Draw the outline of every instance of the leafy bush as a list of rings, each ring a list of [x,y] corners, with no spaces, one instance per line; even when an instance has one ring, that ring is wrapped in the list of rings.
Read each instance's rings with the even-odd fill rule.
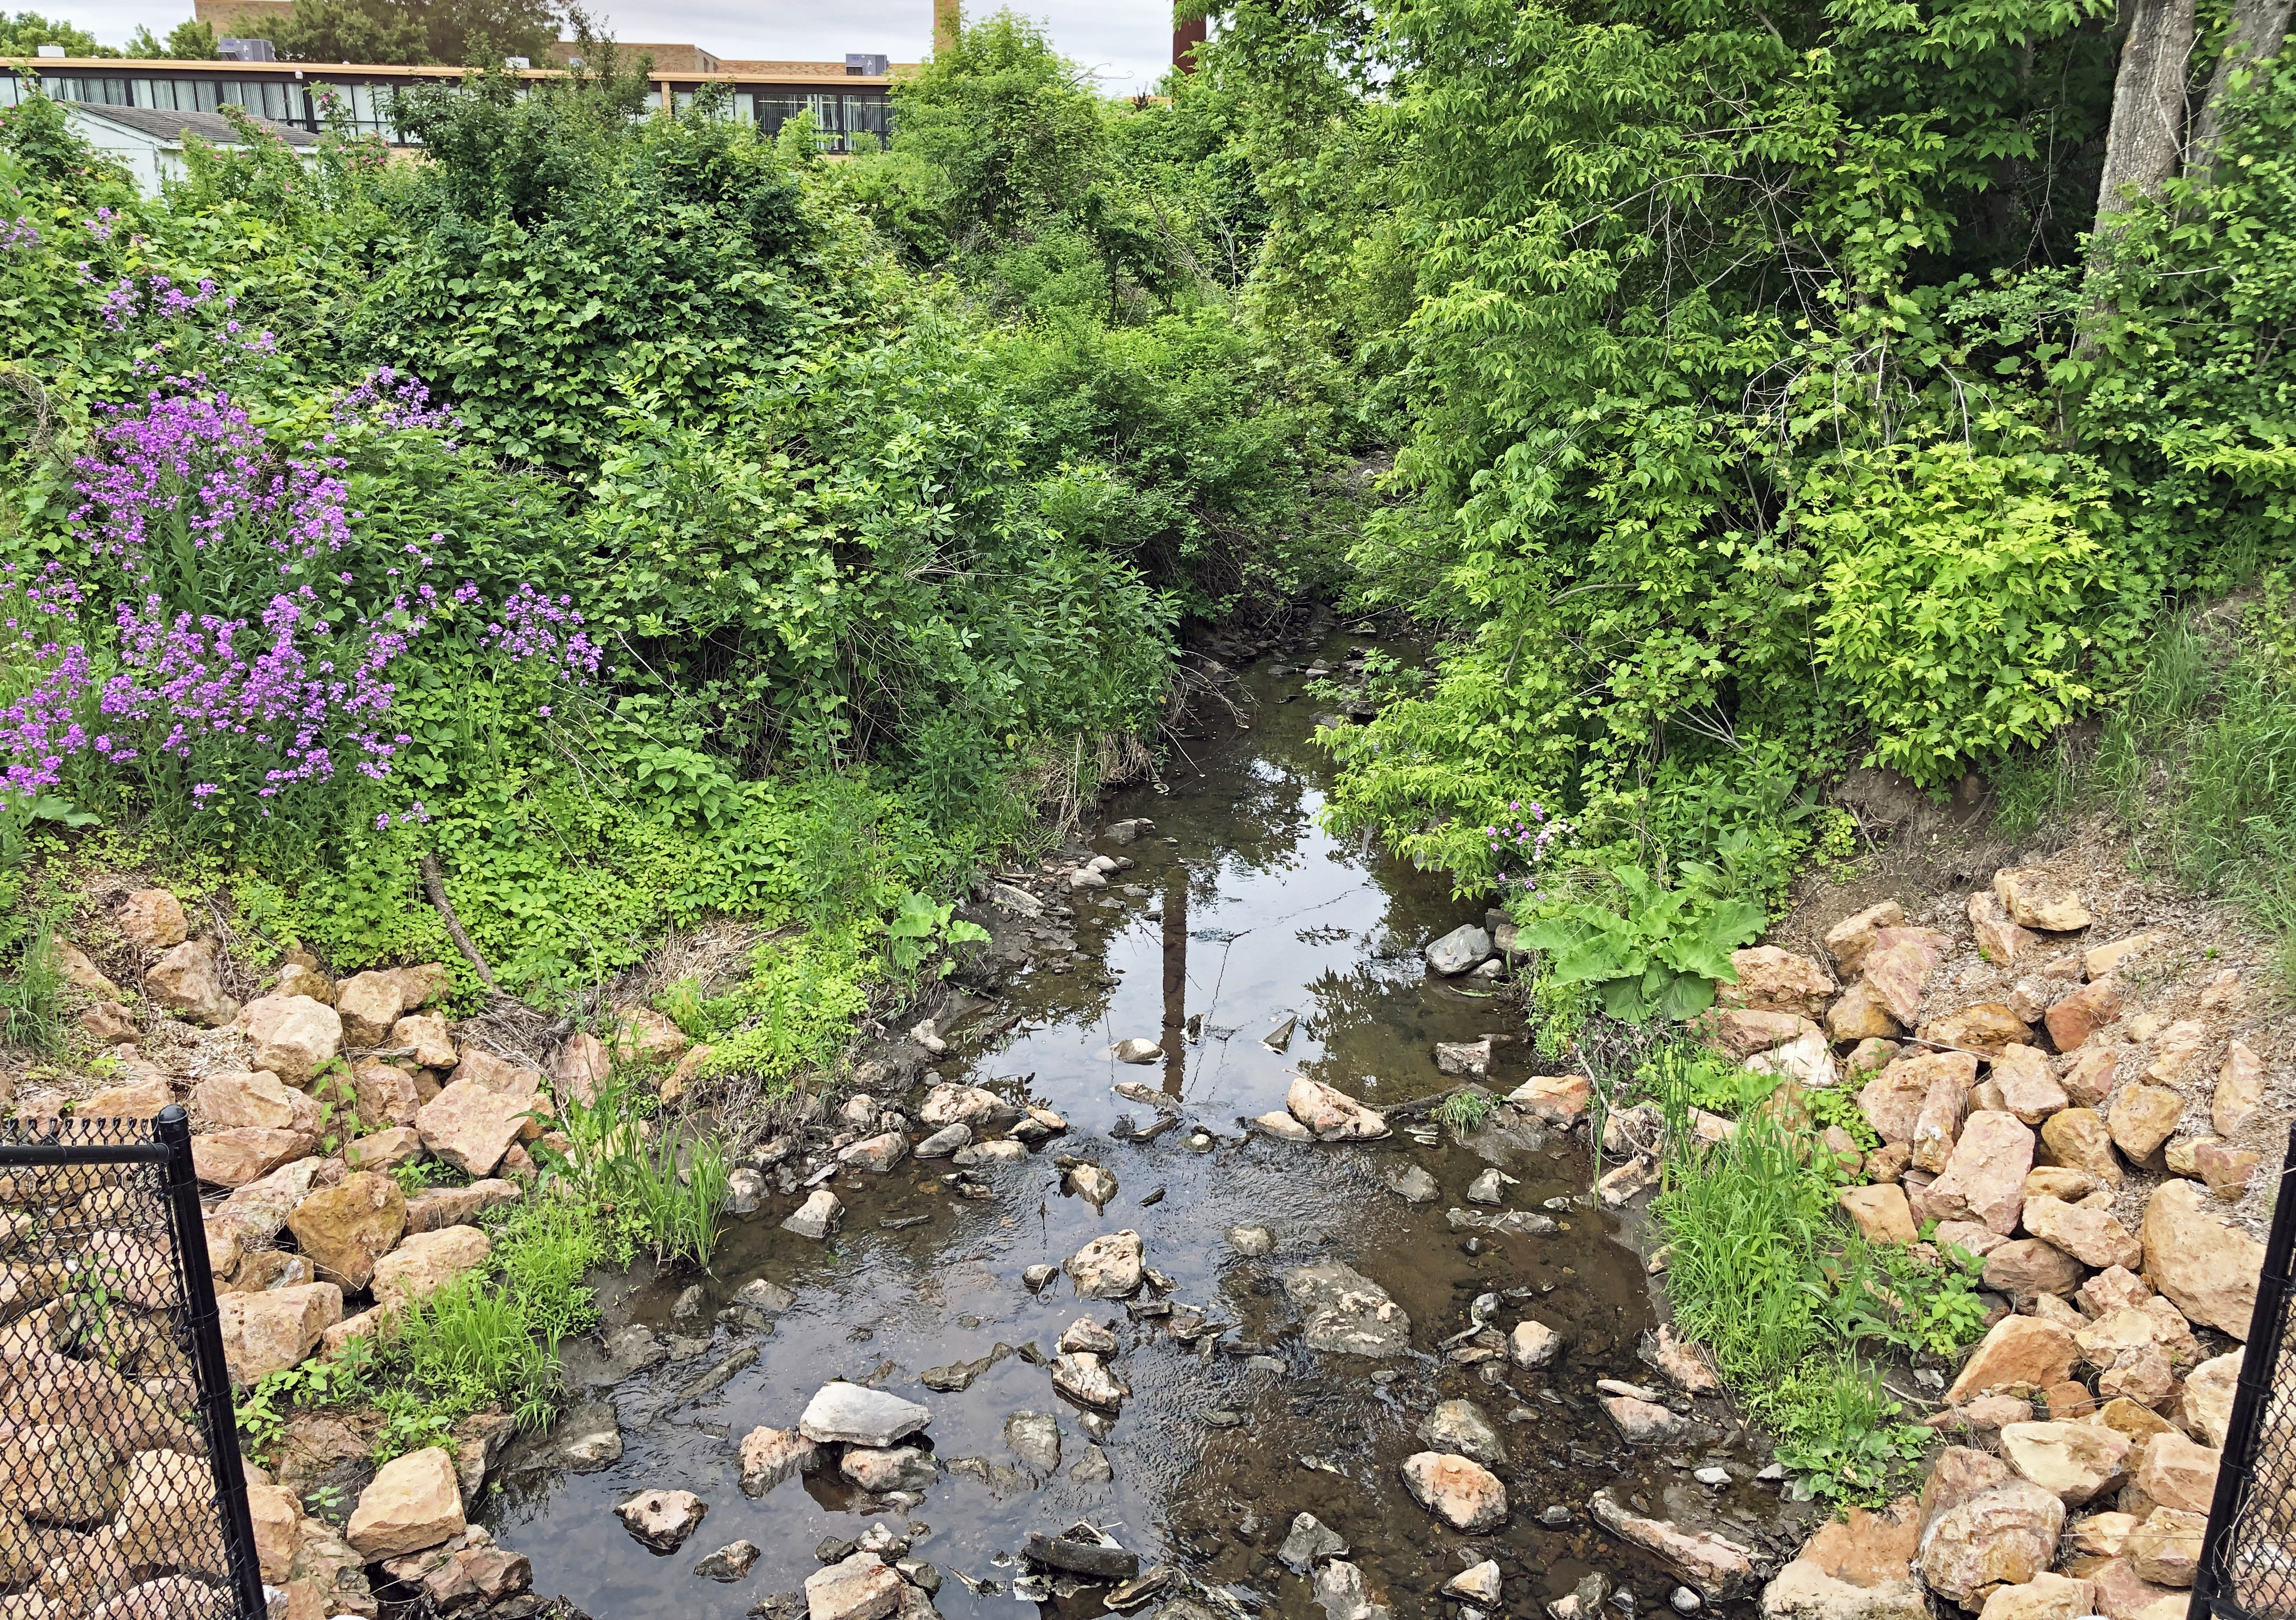
[[[1695,863],[1685,866],[1679,886],[1664,889],[1638,867],[1617,866],[1608,873],[1616,888],[1601,899],[1579,902],[1553,893],[1538,904],[1539,919],[1523,928],[1521,939],[1529,947],[1554,953],[1550,972],[1559,986],[1584,982],[1594,987],[1609,1016],[1628,1022],[1687,1019],[1712,1006],[1718,983],[1736,981],[1729,953],[1758,937],[1767,918],[1759,906],[1728,896],[1718,869]]]

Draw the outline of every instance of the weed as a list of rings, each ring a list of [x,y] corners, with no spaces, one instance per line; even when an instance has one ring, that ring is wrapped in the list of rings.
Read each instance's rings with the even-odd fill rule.
[[[1795,1477],[1794,1494],[1804,1499],[1814,1496],[1836,1503],[1878,1503],[1887,1496],[1893,1477],[1918,1460],[1931,1435],[1923,1427],[1902,1420],[1903,1408],[1884,1391],[1875,1369],[1847,1357],[1801,1366],[1768,1384],[1749,1387],[1749,1408],[1780,1436],[1776,1458]]]
[[[1488,1093],[1477,1087],[1469,1087],[1454,1092],[1440,1102],[1433,1111],[1434,1118],[1456,1134],[1468,1135],[1480,1129],[1491,1113],[1493,1102]]]

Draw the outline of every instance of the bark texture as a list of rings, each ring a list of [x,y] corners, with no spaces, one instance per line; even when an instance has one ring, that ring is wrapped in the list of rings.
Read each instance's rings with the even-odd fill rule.
[[[2194,0],[2128,0],[2130,24],[2119,64],[2097,214],[2099,231],[2108,228],[2111,217],[2127,210],[2131,196],[2151,196],[2180,170],[2185,151],[2186,80],[2195,29]]]
[[[2188,155],[2188,172],[2195,178],[2205,178],[2207,169],[2212,165],[2223,134],[2224,102],[2234,76],[2278,54],[2289,29],[2292,0],[2234,0],[2222,53],[2218,57],[2206,96],[2195,116]]]

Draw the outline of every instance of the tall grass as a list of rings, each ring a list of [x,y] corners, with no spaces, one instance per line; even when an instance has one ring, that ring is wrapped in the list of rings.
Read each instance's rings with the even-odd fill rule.
[[[583,1203],[599,1211],[611,1235],[624,1244],[645,1244],[659,1258],[685,1257],[706,1266],[713,1255],[730,1182],[730,1168],[720,1141],[708,1134],[688,1140],[682,1158],[675,1130],[641,1119],[636,1107],[640,1095],[617,1074],[588,1105],[571,1099],[561,1100],[561,1118],[570,1144],[564,1154],[547,1153],[549,1167],[566,1180]]]
[[[2108,806],[2136,838],[2140,860],[2198,891],[2230,899],[2277,940],[2281,974],[2296,989],[2296,620],[2286,580],[2272,576],[2243,609],[2183,613],[2155,634],[2140,678],[2105,724],[2088,757],[2062,742],[2011,762],[1997,773],[2001,830],[2021,839],[2052,814]]]

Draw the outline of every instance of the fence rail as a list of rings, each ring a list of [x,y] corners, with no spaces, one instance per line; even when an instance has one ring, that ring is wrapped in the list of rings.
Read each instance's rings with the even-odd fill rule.
[[[33,1591],[61,1610],[100,1620],[264,1620],[266,1607],[184,1109],[172,1105],[152,1120],[0,1120],[0,1594]]]
[[[2188,1620],[2296,1620],[2296,1338],[2288,1332],[2292,1266],[2296,1264],[2296,1129],[2292,1126],[2280,1176],[2260,1280],[2191,1598]]]

